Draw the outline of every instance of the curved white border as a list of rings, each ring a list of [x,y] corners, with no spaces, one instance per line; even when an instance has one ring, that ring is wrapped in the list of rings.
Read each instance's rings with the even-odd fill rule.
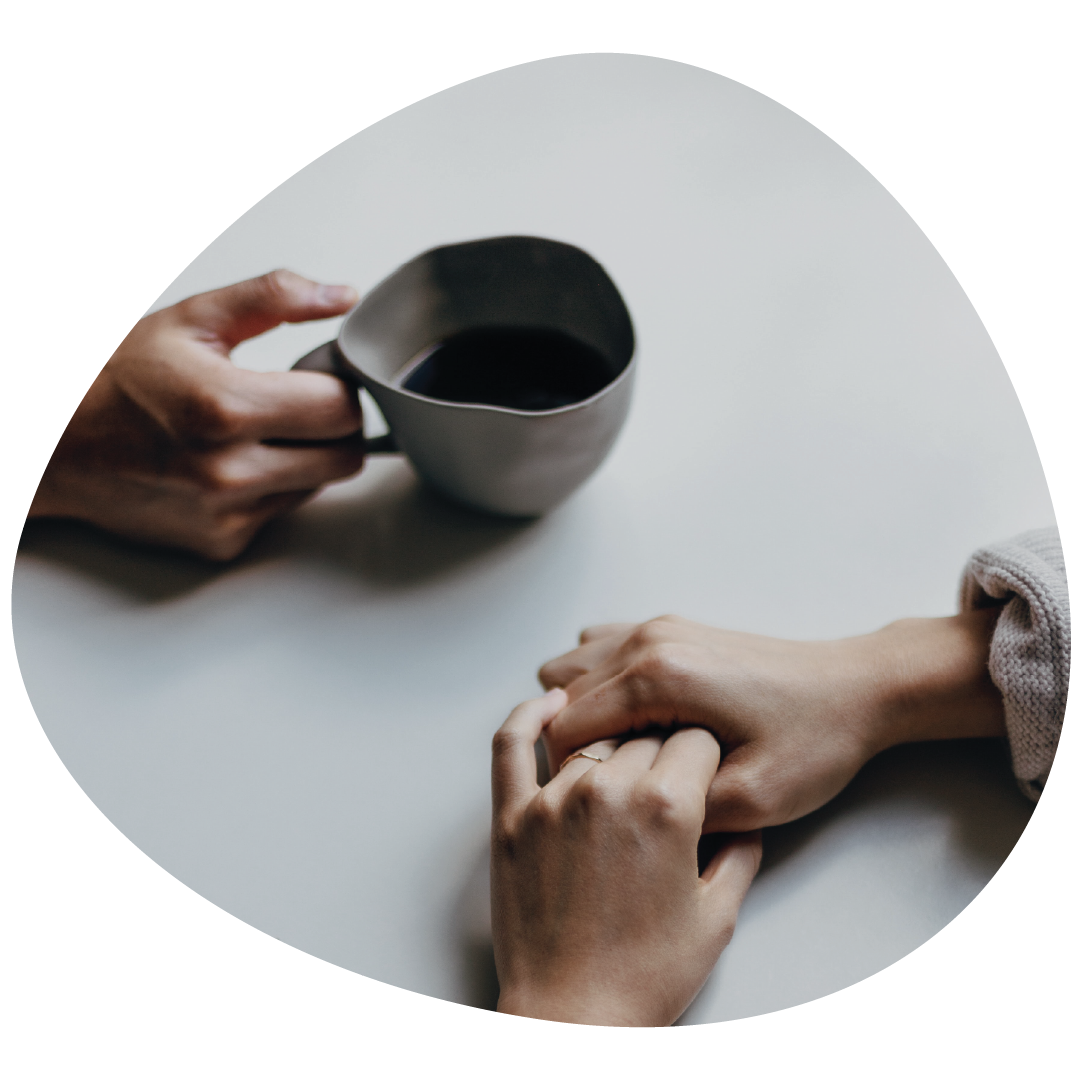
[[[1040,448],[1072,566],[1080,566],[1075,486],[1076,141],[1076,5],[1071,3],[784,1],[741,2],[570,0],[288,4],[275,0],[200,0],[153,4],[108,1],[23,6],[7,17],[3,99],[13,118],[5,135],[4,214],[15,235],[5,241],[4,556],[10,567],[26,507],[52,447],[79,398],[122,335],[180,270],[239,213],[318,154],[398,107],[466,79],[513,64],[571,52],[639,52],[695,63],[749,84],[822,128],[876,175],[928,234],[970,295],[1008,366]],[[726,1076],[1063,1075],[1075,1024],[1077,751],[1068,723],[1051,782],[1026,834],[1000,874],[961,917],[916,953],[864,983],[794,1010],[721,1026],[629,1032],[550,1026],[468,1010],[373,983],[284,946],[208,904],[143,856],[90,803],[53,754],[26,699],[5,624],[0,762],[1,932],[0,1068],[10,1076],[239,1077],[463,1074],[482,1076],[670,1074],[681,1067]]]

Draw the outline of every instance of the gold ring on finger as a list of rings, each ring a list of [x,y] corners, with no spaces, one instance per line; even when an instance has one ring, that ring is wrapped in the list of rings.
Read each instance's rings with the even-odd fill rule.
[[[576,758],[584,758],[592,760],[601,764],[605,759],[594,754],[583,751],[578,751],[567,758],[560,767],[560,772],[572,761]]]

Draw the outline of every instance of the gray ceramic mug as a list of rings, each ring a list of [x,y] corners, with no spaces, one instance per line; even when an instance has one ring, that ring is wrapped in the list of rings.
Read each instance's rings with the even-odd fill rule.
[[[488,512],[514,516],[540,516],[566,498],[592,474],[609,452],[628,414],[634,372],[634,334],[628,311],[615,285],[597,261],[576,246],[540,238],[510,236],[439,247],[410,260],[367,294],[345,320],[338,337],[304,356],[294,368],[329,372],[369,391],[387,420],[391,435],[368,441],[368,453],[404,451],[424,480],[451,499]],[[557,330],[592,348],[602,357],[609,380],[592,396],[558,408],[536,411],[435,399],[402,387],[403,376],[426,350],[461,331],[486,329]]]

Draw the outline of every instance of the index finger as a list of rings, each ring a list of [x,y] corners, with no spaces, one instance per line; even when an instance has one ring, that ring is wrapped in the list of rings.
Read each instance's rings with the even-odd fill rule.
[[[545,734],[553,769],[557,766],[570,750],[598,740],[637,733],[651,727],[674,727],[680,723],[694,723],[686,693],[679,695],[679,708],[674,705],[670,694],[650,680],[637,677],[634,671],[622,670],[613,676],[603,667],[582,677],[582,681],[599,683],[578,696],[552,721]]]
[[[335,376],[312,371],[256,372],[236,368],[226,380],[224,409],[234,409],[240,421],[241,434],[254,439],[328,440],[342,438],[357,432],[362,427],[362,415],[356,390]]]
[[[581,645],[547,662],[539,669],[538,679],[545,688],[560,686],[565,688],[585,675],[595,673],[610,661],[634,628],[634,624],[609,624],[605,627],[585,629],[581,634]]]
[[[537,781],[535,746],[545,726],[566,703],[565,693],[560,689],[554,689],[542,697],[527,701],[516,707],[494,736],[492,747],[492,792],[493,814],[498,816],[533,798],[541,790]]]
[[[360,298],[350,286],[320,284],[287,270],[278,269],[258,277],[192,296],[169,309],[178,320],[210,335],[218,346],[227,352],[243,341],[263,333],[285,322],[294,323],[325,319],[345,313]]]

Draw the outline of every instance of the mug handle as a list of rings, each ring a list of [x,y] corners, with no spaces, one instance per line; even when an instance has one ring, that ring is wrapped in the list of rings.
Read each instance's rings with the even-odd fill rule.
[[[341,353],[336,341],[332,340],[321,345],[302,357],[292,366],[292,370],[314,371],[332,375],[358,390],[362,388],[362,384],[356,375],[355,371],[347,362]],[[365,454],[401,453],[392,432],[384,435],[365,441]]]

